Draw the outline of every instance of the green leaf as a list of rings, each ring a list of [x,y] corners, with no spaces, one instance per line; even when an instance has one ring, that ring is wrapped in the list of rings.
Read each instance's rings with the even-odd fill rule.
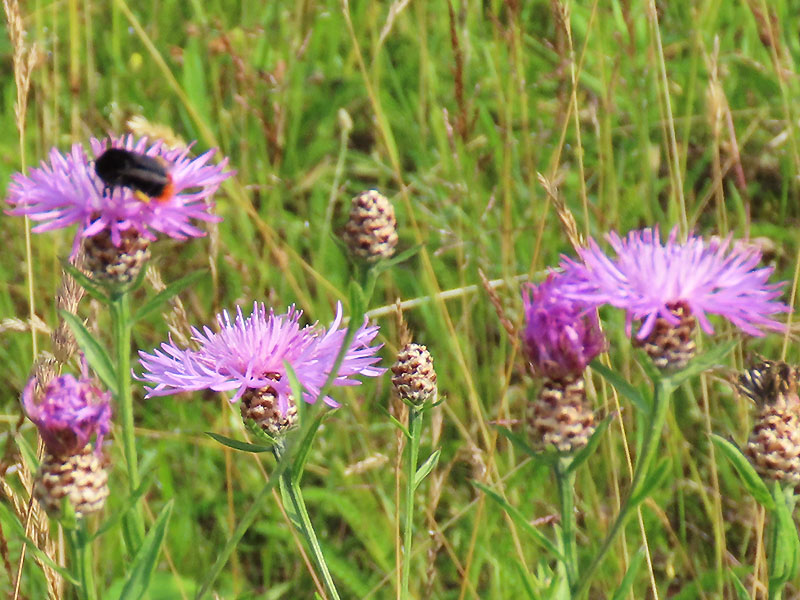
[[[390,269],[400,263],[404,262],[418,253],[422,248],[424,244],[417,244],[394,256],[388,259],[379,261],[373,267],[377,274]]]
[[[292,501],[287,485],[286,478],[282,476],[279,481],[279,486],[283,505],[287,515],[292,523],[298,531],[302,531],[302,523],[297,511]]]
[[[292,476],[295,482],[299,482],[308,459],[315,436],[324,417],[324,413],[320,413],[306,426],[304,425],[296,435],[303,435],[296,450],[291,457],[292,463],[291,467],[292,471]]]
[[[113,395],[117,396],[116,373],[112,362],[102,345],[90,333],[76,315],[62,310],[60,314],[74,334],[78,345],[83,352],[90,366]]]
[[[15,441],[30,471],[33,473],[37,472],[40,464],[36,451],[22,435],[15,436]]]
[[[125,584],[119,598],[121,600],[140,600],[146,592],[164,539],[173,504],[171,499],[161,511],[153,525],[146,535],[141,547],[134,558]]]
[[[780,484],[775,482],[773,497],[775,504],[775,509],[772,514],[774,520],[773,525],[775,529],[775,545],[770,567],[769,587],[771,592],[775,586],[781,587],[787,582],[793,579],[797,571],[800,548],[796,526],[792,518],[791,510]]]
[[[415,490],[429,474],[438,462],[441,451],[438,449],[432,453],[424,463],[417,470],[414,478],[413,489]]]
[[[213,432],[207,431],[206,434],[207,435],[216,441],[225,446],[239,451],[253,453],[260,453],[272,451],[273,446],[264,446],[250,443],[238,440],[219,434]]]
[[[502,426],[495,426],[499,434],[507,439],[517,448],[537,461],[544,463],[550,463],[557,458],[556,456],[534,450],[523,437]]]
[[[192,273],[170,284],[163,290],[151,298],[138,309],[131,319],[131,324],[135,323],[145,318],[158,311],[164,303],[184,290],[206,275],[206,271],[203,270]]]
[[[377,408],[382,413],[391,421],[393,425],[401,431],[407,439],[410,439],[410,433],[406,427],[396,418],[382,405],[378,405]]]
[[[518,525],[532,536],[535,542],[550,553],[554,559],[565,562],[566,560],[562,552],[543,534],[527,520],[517,508],[511,505],[501,496],[483,484],[477,481],[471,483],[478,488],[502,507],[506,512]]]
[[[724,358],[739,344],[739,340],[732,340],[716,346],[709,351],[692,359],[685,369],[669,375],[668,378],[672,383],[676,387],[685,381],[693,377],[722,364]]]
[[[623,579],[614,594],[611,600],[622,600],[627,597],[645,555],[644,549],[642,546],[634,556],[630,563]]]
[[[728,570],[728,573],[733,584],[736,594],[738,600],[750,600],[750,595],[746,588],[737,575],[732,570]]]
[[[263,445],[270,447],[275,446],[278,442],[278,440],[266,433],[262,427],[251,418],[242,418],[246,429],[255,437],[257,441],[263,442]]]
[[[351,281],[348,288],[349,307],[352,321],[353,318],[362,319],[365,312],[365,308],[366,300],[364,296],[364,293],[360,285],[354,281]]]
[[[14,538],[24,541],[30,551],[40,560],[49,567],[57,572],[72,584],[77,586],[81,584],[68,570],[60,566],[56,563],[45,553],[39,549],[36,545],[29,537],[25,535],[25,528],[14,513],[13,514],[5,502],[0,502],[0,519],[4,520],[10,527],[13,530]]]
[[[637,389],[633,386],[619,373],[609,368],[595,360],[590,365],[592,369],[596,371],[618,391],[621,395],[629,400],[639,410],[646,415],[650,413],[652,402],[644,398]]]
[[[536,592],[534,588],[533,583],[525,565],[518,559],[515,559],[512,564],[515,567],[523,586],[529,600],[541,600],[541,597]]]
[[[62,261],[62,269],[76,280],[76,281],[89,295],[106,305],[110,305],[111,301],[103,285],[92,279],[78,269],[72,264],[66,260]]]
[[[631,509],[636,506],[650,496],[653,491],[660,487],[669,474],[671,463],[669,458],[663,458],[655,468],[651,468],[644,481],[641,486],[640,490],[630,498]]]
[[[149,476],[142,480],[142,481],[137,489],[126,498],[122,506],[115,510],[113,515],[100,526],[89,539],[89,541],[96,539],[117,525],[137,504],[140,499],[151,485],[153,477]]]
[[[749,461],[734,444],[722,437],[716,434],[711,434],[711,440],[720,451],[731,463],[741,479],[744,486],[753,498],[768,510],[771,511],[775,509],[775,504],[771,494],[768,488]]]
[[[573,459],[566,470],[565,474],[569,474],[578,468],[593,454],[599,445],[602,436],[608,428],[611,422],[617,413],[615,411],[605,417],[598,425],[586,445],[574,455]]]

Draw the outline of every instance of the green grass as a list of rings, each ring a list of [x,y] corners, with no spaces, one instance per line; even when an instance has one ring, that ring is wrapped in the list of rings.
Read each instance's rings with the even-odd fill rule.
[[[654,225],[769,238],[777,277],[790,281],[798,264],[798,98],[796,7],[786,0],[659,2],[656,26],[645,2],[571,3],[565,23],[549,1],[457,3],[451,25],[445,3],[409,3],[388,25],[389,3],[351,2],[352,36],[340,2],[179,2],[103,3],[35,1],[22,6],[27,41],[39,53],[25,117],[24,160],[14,122],[15,83],[8,37],[1,36],[0,183],[5,187],[13,173],[44,158],[50,149],[125,130],[128,118],[139,114],[196,143],[197,152],[219,145],[238,173],[216,197],[223,221],[210,237],[184,244],[162,241],[153,247],[153,260],[166,283],[213,264],[206,279],[181,295],[191,324],[209,324],[218,310],[258,299],[280,309],[295,302],[311,320],[329,323],[337,300],[346,301],[350,268],[337,237],[352,195],[375,186],[392,199],[397,211],[402,250],[423,243],[420,253],[381,276],[370,309],[456,290],[450,300],[426,300],[404,312],[416,338],[433,353],[444,403],[438,410],[440,496],[429,480],[419,493],[412,586],[418,598],[429,583],[434,598],[542,598],[552,560],[471,483],[476,479],[499,491],[531,521],[558,514],[555,485],[548,470],[535,466],[493,429],[490,423],[524,418],[524,405],[535,393],[514,340],[505,333],[479,284],[478,271],[507,282],[498,291],[514,320],[522,311],[515,276],[534,276],[572,248],[538,174],[558,183],[558,193],[584,236]],[[722,369],[678,393],[661,448],[674,459],[669,479],[642,509],[641,520],[653,562],[637,575],[629,598],[648,598],[650,568],[661,597],[734,597],[724,570],[733,568],[744,582],[756,563],[763,581],[764,557],[755,555],[762,534],[758,510],[723,457],[715,457],[707,431],[744,440],[749,429],[748,408],[726,382],[732,371]],[[239,415],[221,395],[201,394],[145,400],[135,389],[141,468],[155,479],[146,498],[150,520],[173,498],[173,512],[151,599],[190,597],[275,463],[227,450],[203,434],[207,430],[241,438]],[[387,377],[340,394],[344,405],[319,432],[304,481],[306,502],[343,598],[394,598],[396,432],[378,407],[388,404],[390,382]],[[312,581],[276,495],[247,533],[214,587],[224,599],[311,597]],[[630,480],[619,423],[613,423],[594,458],[577,475],[578,550],[581,563],[590,561]],[[20,393],[32,363],[31,334],[0,320],[0,361],[6,372],[0,396],[0,443],[14,461]],[[5,249],[0,268],[0,319],[27,319],[28,306],[23,219],[2,215]],[[54,297],[73,237],[72,230],[32,237],[35,311],[50,326],[56,323]],[[597,575],[592,597],[610,598],[643,540],[634,518]],[[95,552],[101,590],[111,588],[125,573],[127,562],[117,530]],[[638,385],[643,381],[618,314],[606,313],[613,365]],[[729,366],[738,370],[753,352],[779,359],[783,340],[776,334],[738,347]],[[156,316],[134,329],[134,347],[150,351],[168,336],[163,316]],[[43,576],[28,554],[20,587],[26,598],[46,597]],[[384,364],[391,364],[398,339],[393,312],[380,316]],[[15,573],[21,545],[3,522],[5,569]],[[590,393],[601,414],[615,408],[612,391],[596,376]],[[101,336],[107,331],[107,318],[84,299],[79,312]],[[635,410],[622,398],[622,425],[632,448],[638,431]],[[381,455],[382,466],[347,475],[348,466]],[[122,469],[112,475],[112,489],[126,489]],[[36,431],[26,422],[18,431],[33,445]],[[0,593],[11,594],[11,575],[0,578]],[[112,462],[123,460],[119,443],[109,450]],[[718,336],[725,340],[734,333],[719,321]],[[422,456],[434,447],[427,427]],[[48,349],[49,337],[36,335],[38,349]],[[112,493],[108,514],[124,501]],[[791,343],[787,359],[799,359]],[[552,524],[536,525],[550,536]]]

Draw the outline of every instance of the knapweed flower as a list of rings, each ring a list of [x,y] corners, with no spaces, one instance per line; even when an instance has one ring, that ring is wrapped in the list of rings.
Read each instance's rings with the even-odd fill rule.
[[[780,361],[764,361],[745,372],[739,379],[739,389],[756,403],[758,412],[744,451],[758,472],[764,479],[781,481],[793,487],[800,485],[800,399],[797,392],[798,369]]]
[[[50,380],[41,394],[37,393],[38,382],[35,377],[30,379],[22,394],[23,407],[29,418],[36,424],[45,446],[45,453],[34,481],[33,494],[49,515],[60,518],[63,503],[67,502],[76,516],[81,517],[101,509],[109,493],[107,484],[108,480],[100,450],[104,436],[108,434],[111,411],[109,394],[100,390],[85,376],[78,378],[68,374]],[[93,452],[89,441],[95,436]]]
[[[397,225],[394,208],[390,201],[382,194],[376,190],[367,190],[354,197],[352,201],[348,220],[345,226],[343,237],[346,245],[353,256],[364,261],[369,264],[374,263],[382,259],[388,259],[393,255],[398,242]]]
[[[595,310],[566,297],[561,293],[568,282],[564,275],[550,274],[546,280],[539,285],[527,284],[523,287],[524,328],[521,334],[525,356],[534,374],[538,376],[556,380],[580,376],[588,364],[605,349],[605,338],[601,332]]]
[[[633,321],[641,323],[634,339],[642,344],[660,368],[682,368],[694,354],[693,334],[697,322],[706,333],[714,333],[708,314],[721,315],[747,334],[764,336],[763,329],[782,330],[786,327],[772,316],[791,310],[778,300],[784,283],[768,284],[772,268],[756,268],[762,255],[754,245],[732,244],[732,237],[705,239],[691,234],[686,242],[678,242],[678,229],[673,229],[666,243],[662,245],[657,228],[631,232],[623,239],[613,232],[606,237],[617,256],[610,259],[591,238],[588,247],[579,251],[580,263],[564,257],[561,265],[572,283],[566,295],[582,303],[595,306],[607,304],[626,310],[626,329],[630,336]]]
[[[435,399],[437,394],[437,375],[434,368],[433,359],[426,346],[415,343],[408,343],[398,352],[396,361],[392,367],[392,383],[398,398],[404,401],[409,402],[416,407],[422,407],[425,403]]]
[[[49,231],[77,224],[78,228],[73,246],[73,257],[83,242],[87,245],[87,267],[101,277],[123,281],[131,279],[130,268],[138,269],[148,256],[147,245],[160,233],[179,240],[206,235],[193,221],[215,222],[221,219],[212,213],[213,203],[210,199],[222,182],[234,173],[225,170],[227,158],[216,164],[209,164],[216,151],[210,150],[195,158],[189,157],[190,147],[171,149],[159,141],[151,143],[145,138],[137,139],[131,136],[103,140],[91,139],[89,154],[81,144],[74,144],[68,153],[63,154],[56,149],[51,150],[49,158],[27,174],[13,174],[6,201],[12,207],[5,212],[12,215],[26,215],[38,223],[32,230],[37,233]],[[128,187],[107,187],[95,171],[94,161],[109,148],[117,148],[154,158],[163,163],[171,182],[171,194],[163,199],[149,199]],[[120,253],[124,256],[119,265],[114,262]]]
[[[95,449],[99,451],[104,437],[109,433],[111,412],[110,403],[110,393],[101,391],[90,379],[85,377],[77,378],[69,373],[51,380],[46,386],[40,398],[36,397],[37,379],[31,378],[22,392],[22,403],[27,415],[37,427],[49,454],[59,457],[69,456],[79,452],[95,437]]]
[[[140,361],[145,370],[140,379],[156,385],[147,388],[149,397],[206,389],[217,391],[235,391],[230,402],[235,402],[248,392],[257,392],[273,396],[282,415],[286,415],[294,401],[285,363],[290,365],[303,389],[303,400],[309,403],[315,402],[333,367],[347,330],[341,329],[342,307],[338,303],[335,320],[327,330],[316,325],[300,326],[302,312],[291,306],[285,314],[277,315],[263,304],[254,303],[252,313],[246,318],[238,306],[234,320],[226,310],[217,316],[219,331],[214,333],[209,327],[192,328],[192,339],[198,346],[198,350],[177,348],[171,341],[163,344],[151,354],[139,351]],[[381,375],[385,369],[374,366],[380,359],[376,354],[381,345],[369,346],[378,333],[378,326],[369,326],[365,323],[357,329],[333,382],[334,386],[359,385],[359,381],[351,378],[356,375],[371,377]],[[325,397],[324,401],[331,406],[339,406],[331,397]]]
[[[566,276],[551,274],[539,285],[527,284],[522,291],[525,322],[521,335],[524,354],[534,375],[543,379],[542,387],[537,397],[527,405],[526,417],[529,434],[535,446],[541,449],[555,447],[558,451],[568,453],[585,446],[595,429],[593,413],[586,400],[583,373],[589,362],[605,349],[606,341],[600,329],[595,310],[563,296],[562,292],[570,283]]]

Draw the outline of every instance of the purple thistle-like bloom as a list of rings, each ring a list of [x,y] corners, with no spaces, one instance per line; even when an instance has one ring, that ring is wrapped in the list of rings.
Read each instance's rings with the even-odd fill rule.
[[[96,434],[95,450],[99,451],[104,437],[109,432],[111,413],[109,393],[99,390],[90,379],[83,377],[79,379],[70,374],[66,374],[54,379],[48,384],[38,402],[36,396],[37,378],[31,378],[22,392],[22,404],[28,416],[36,425],[48,452],[53,456],[66,457],[79,453]]]
[[[214,204],[210,199],[224,180],[232,175],[233,171],[225,171],[227,158],[215,165],[209,162],[217,150],[210,150],[194,159],[189,156],[190,148],[169,149],[161,140],[150,144],[146,138],[135,139],[132,135],[104,140],[90,139],[91,157],[81,144],[74,144],[68,153],[63,154],[55,148],[51,150],[49,162],[42,161],[38,168],[32,168],[27,175],[15,173],[9,186],[7,201],[12,207],[6,214],[27,216],[40,223],[32,229],[38,233],[66,227],[76,223],[80,226],[74,242],[76,250],[82,238],[92,237],[107,229],[115,246],[120,246],[122,232],[133,229],[152,242],[156,231],[180,240],[206,235],[203,231],[192,224],[192,220],[215,222],[222,219],[211,213]],[[128,187],[115,187],[108,192],[94,170],[94,160],[110,147],[120,148],[164,160],[173,185],[174,194],[166,200],[144,202]]]
[[[783,331],[785,326],[770,316],[791,311],[788,306],[777,300],[785,283],[769,284],[768,280],[773,268],[756,268],[761,258],[761,252],[757,247],[741,243],[731,244],[732,236],[707,240],[691,234],[686,242],[677,242],[678,230],[674,227],[665,245],[661,243],[658,228],[630,232],[624,239],[612,232],[605,237],[618,256],[614,259],[609,258],[591,238],[587,248],[579,250],[582,264],[564,257],[561,265],[574,283],[568,293],[570,298],[595,306],[609,304],[627,311],[626,325],[629,336],[633,321],[642,321],[636,337],[644,340],[653,330],[659,317],[674,326],[681,320],[675,313],[675,306],[685,305],[706,333],[714,333],[707,314],[720,314],[749,335],[764,336],[762,328]]]
[[[521,335],[525,354],[534,374],[558,381],[579,376],[593,359],[605,349],[606,341],[600,329],[595,309],[581,304],[562,295],[564,286],[569,284],[565,276],[551,273],[545,281],[538,285],[526,284],[523,289],[523,303],[525,318],[525,326]]]
[[[346,334],[346,329],[339,329],[342,317],[342,306],[338,303],[336,316],[328,331],[312,325],[301,328],[299,324],[302,312],[291,306],[285,314],[277,315],[263,304],[255,303],[251,315],[245,318],[239,306],[233,322],[227,310],[217,316],[220,332],[214,332],[206,326],[201,330],[192,327],[192,338],[199,346],[198,350],[177,348],[171,341],[163,344],[151,354],[139,351],[140,361],[145,370],[140,380],[154,383],[155,387],[149,387],[147,397],[167,395],[179,392],[209,389],[216,391],[237,390],[230,402],[236,402],[248,389],[273,388],[278,398],[279,409],[285,415],[290,403],[291,388],[284,362],[290,364],[304,390],[303,401],[314,403],[332,368]],[[378,326],[367,327],[366,321],[356,332],[333,383],[338,386],[359,384],[353,375],[380,376],[386,369],[372,366],[381,359],[375,355],[381,346],[369,346],[378,333]],[[339,405],[327,396],[324,401],[331,406]]]

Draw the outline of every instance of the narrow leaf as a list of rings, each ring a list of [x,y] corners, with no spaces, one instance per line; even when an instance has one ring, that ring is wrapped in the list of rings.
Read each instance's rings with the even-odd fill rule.
[[[646,476],[640,490],[635,495],[630,498],[631,508],[636,506],[652,494],[652,492],[661,486],[669,473],[671,462],[669,458],[665,458],[659,462],[655,468],[651,468],[650,472]]]
[[[103,347],[91,334],[76,315],[62,310],[60,314],[74,334],[78,345],[85,355],[90,366],[109,390],[116,396],[117,390],[115,369],[111,360]]]
[[[40,463],[35,450],[22,435],[15,436],[15,441],[29,469],[32,473],[36,473],[39,467]]]
[[[617,413],[615,411],[605,417],[598,425],[586,445],[579,451],[575,455],[566,470],[566,474],[573,472],[583,464],[595,451],[599,445],[602,436],[608,428],[611,422]]]
[[[749,461],[736,446],[724,438],[716,434],[711,434],[711,440],[722,453],[729,460],[741,479],[744,486],[753,498],[768,510],[773,511],[776,505],[768,488]]]
[[[410,439],[410,433],[406,427],[396,418],[382,405],[377,405],[379,411],[391,421],[393,425],[401,431],[407,439]]]
[[[196,271],[172,283],[163,290],[155,295],[146,302],[136,312],[131,319],[131,323],[135,323],[145,318],[158,311],[164,303],[205,276],[206,272],[203,270]]]
[[[645,555],[643,546],[636,553],[630,563],[623,579],[614,594],[611,600],[622,600],[628,596],[631,588],[643,559]]]
[[[421,250],[423,246],[422,244],[417,244],[394,256],[388,259],[382,260],[375,264],[373,268],[379,273],[387,270],[411,258]]]
[[[66,569],[60,566],[51,559],[46,553],[39,549],[33,541],[29,537],[25,535],[25,528],[14,513],[13,514],[5,502],[0,502],[0,519],[4,520],[10,527],[13,531],[15,538],[23,541],[31,552],[40,560],[49,567],[56,571],[63,577],[75,586],[80,585],[80,582]]]
[[[431,454],[428,458],[418,469],[415,475],[413,484],[413,488],[415,491],[421,483],[435,467],[438,461],[441,451],[438,449]]]
[[[518,509],[510,504],[501,496],[480,482],[474,481],[472,483],[501,506],[512,519],[533,537],[534,541],[549,552],[555,559],[563,562],[566,560],[561,551],[543,534],[535,527],[531,525]]]
[[[172,499],[164,506],[153,525],[146,535],[143,543],[133,560],[126,582],[120,595],[120,600],[140,600],[146,592],[164,539],[173,504]]]
[[[738,600],[750,600],[750,595],[746,588],[739,578],[732,570],[728,570],[728,573],[733,584],[733,586],[736,592],[736,596]]]
[[[592,369],[596,371],[618,391],[621,395],[629,400],[634,406],[644,414],[650,414],[651,402],[643,397],[637,389],[633,386],[619,373],[609,368],[595,360],[590,365]]]
[[[291,467],[294,481],[299,482],[308,459],[315,436],[323,419],[324,413],[320,413],[314,419],[306,428],[305,426],[297,433],[303,436],[295,452],[292,457],[292,463]]]
[[[62,267],[89,295],[98,300],[105,305],[109,305],[111,301],[105,290],[104,286],[89,277],[66,260],[62,261]]]
[[[798,565],[798,551],[800,547],[796,526],[792,518],[792,514],[780,485],[777,481],[774,487],[774,495],[775,509],[772,514],[773,515],[776,539],[774,556],[772,558],[772,566],[770,574],[770,590],[774,585],[781,586],[795,577]]]
[[[281,477],[279,483],[282,502],[286,513],[292,523],[298,531],[302,531],[302,524],[296,508],[293,503],[287,487],[286,477]]]
[[[723,363],[723,359],[739,344],[739,340],[733,340],[714,347],[709,351],[692,359],[689,363],[686,368],[670,375],[669,378],[674,386],[677,386],[688,379],[707,371]]]
[[[207,431],[206,434],[207,435],[224,446],[243,452],[258,453],[268,452],[272,450],[273,446],[267,446],[254,444],[238,440],[219,434],[213,432]]]
[[[277,440],[268,434],[264,430],[254,419],[248,417],[243,419],[246,428],[254,437],[258,441],[262,442],[262,446],[272,447],[277,444]]]
[[[523,437],[515,433],[509,429],[501,426],[495,426],[499,434],[507,439],[517,448],[537,461],[548,462],[547,457],[544,453],[534,450]]]
[[[115,510],[113,515],[100,526],[94,534],[90,536],[89,541],[96,539],[117,525],[130,511],[137,504],[139,500],[149,488],[152,482],[152,476],[149,476],[142,481],[137,489],[126,498],[123,504],[119,509]]]

